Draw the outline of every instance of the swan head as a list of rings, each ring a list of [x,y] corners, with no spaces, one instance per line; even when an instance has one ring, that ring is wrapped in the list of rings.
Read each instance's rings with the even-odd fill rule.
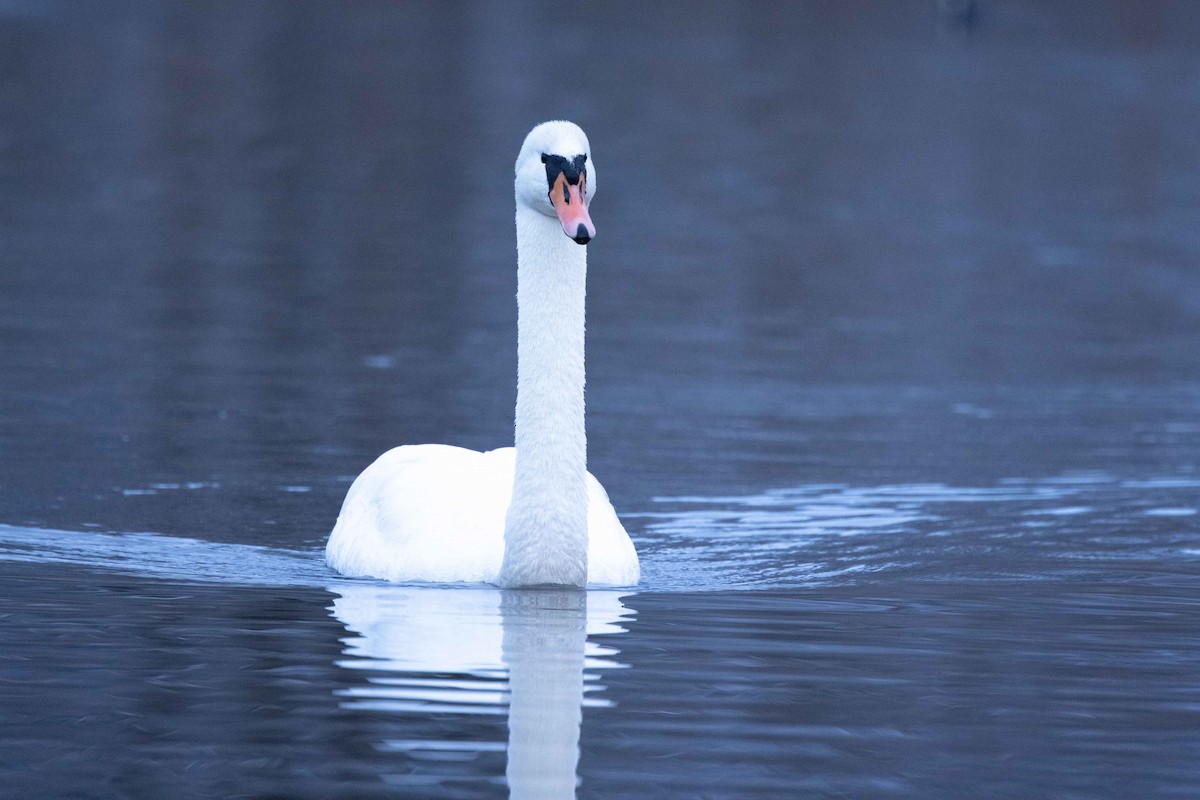
[[[565,121],[549,121],[536,126],[526,137],[517,160],[515,189],[517,202],[549,217],[557,217],[565,235],[581,245],[586,245],[595,235],[595,228],[590,218],[588,208],[596,187],[595,167],[586,135],[576,124]]]

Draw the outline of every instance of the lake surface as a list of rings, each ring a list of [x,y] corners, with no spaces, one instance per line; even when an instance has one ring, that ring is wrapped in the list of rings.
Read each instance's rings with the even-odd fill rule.
[[[901,2],[873,9],[842,3],[568,7],[555,4],[165,4],[105,6],[0,2],[0,793],[6,797],[489,798],[1186,798],[1200,785],[1200,212],[1200,6],[1190,3]],[[591,210],[599,235],[589,248],[588,465],[604,484],[642,555],[643,584],[623,592],[500,591],[489,587],[414,587],[341,579],[320,554],[350,480],[387,447],[439,441],[483,449],[510,444],[516,368],[511,164],[526,130],[557,116],[587,129],[604,183]]]

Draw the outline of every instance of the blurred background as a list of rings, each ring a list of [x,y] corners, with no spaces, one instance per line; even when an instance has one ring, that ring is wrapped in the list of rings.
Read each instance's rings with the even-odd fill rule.
[[[792,797],[1188,797],[1197,783],[1196,513],[1200,472],[1200,4],[1191,0],[927,0],[700,3],[107,2],[0,0],[0,687],[0,784],[21,796],[502,797],[507,662],[479,671],[407,663],[405,594],[366,583],[340,587],[318,557],[351,480],[380,453],[400,443],[443,442],[484,449],[512,444],[516,325],[512,166],[525,132],[544,119],[569,118],[588,131],[599,176],[588,261],[588,459],[640,548],[644,584],[614,607],[587,668],[579,796]],[[448,641],[473,641],[454,603],[472,593],[430,590],[419,598],[442,603]],[[498,600],[483,620],[498,638],[506,621]]]
[[[515,260],[511,166],[525,131],[545,118],[571,118],[589,131],[601,180],[593,212],[600,234],[589,254],[589,417],[592,466],[623,509],[644,506],[653,495],[835,480],[964,480],[1102,466],[1100,449],[1122,438],[1121,459],[1163,459],[1135,446],[1140,435],[1197,453],[1196,379],[1200,358],[1200,149],[1200,5],[1187,1],[1041,3],[1019,0],[685,4],[186,2],[104,4],[10,0],[0,5],[0,500],[6,522],[44,526],[143,529],[318,545],[332,523],[349,478],[392,445],[436,440],[484,449],[510,443],[515,383]]]

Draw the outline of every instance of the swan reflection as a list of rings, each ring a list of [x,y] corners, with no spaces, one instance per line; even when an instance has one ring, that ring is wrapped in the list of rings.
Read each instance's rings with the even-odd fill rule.
[[[601,696],[597,670],[624,666],[615,659],[619,650],[589,637],[624,632],[623,621],[633,613],[621,603],[619,592],[564,590],[510,590],[416,587],[379,584],[340,584],[329,588],[336,597],[331,612],[349,631],[338,666],[363,673],[362,680],[339,692],[343,708],[440,719],[439,726],[404,726],[433,735],[388,738],[375,744],[380,752],[405,754],[411,761],[400,775],[385,776],[389,783],[412,786],[484,778],[478,763],[486,754],[507,751],[506,775],[511,799],[545,800],[574,797],[582,707],[610,705]],[[508,715],[507,745],[497,727],[481,726],[479,716]],[[480,736],[488,730],[494,731],[491,741]]]

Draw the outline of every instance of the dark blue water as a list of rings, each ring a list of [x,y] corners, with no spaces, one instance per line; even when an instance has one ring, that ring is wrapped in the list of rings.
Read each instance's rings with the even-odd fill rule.
[[[874,8],[843,3],[569,7],[555,4],[0,4],[0,795],[6,797],[1155,798],[1194,797],[1200,772],[1200,198],[1200,7],[1187,3],[913,2]],[[628,593],[514,592],[346,581],[323,566],[320,551],[351,479],[387,447],[428,440],[485,449],[510,444],[515,387],[515,271],[510,164],[527,129],[556,116],[586,128],[605,180],[592,208],[599,235],[589,248],[588,417],[590,468],[603,482],[642,554],[644,583]]]

